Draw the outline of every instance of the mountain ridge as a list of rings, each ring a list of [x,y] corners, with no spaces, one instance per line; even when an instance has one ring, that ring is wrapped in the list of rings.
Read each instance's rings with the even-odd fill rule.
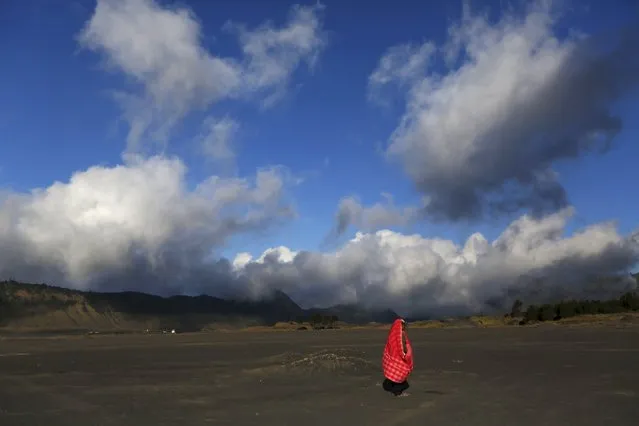
[[[227,299],[206,295],[190,296],[184,295],[162,296],[134,291],[109,292],[84,291],[44,284],[30,284],[10,280],[0,282],[0,332],[17,330],[38,331],[119,331],[164,330],[197,331],[221,328],[240,328],[252,326],[270,326],[280,322],[302,322],[311,319],[320,322],[322,318],[352,324],[389,323],[399,316],[392,310],[375,310],[357,305],[342,304],[326,308],[302,308],[285,293],[276,289],[269,295],[259,300],[239,299]],[[414,320],[430,319],[430,315],[426,312],[407,319]],[[596,280],[604,287],[609,281],[621,277],[607,277]],[[639,273],[630,274],[639,284]],[[505,312],[510,309],[510,305],[499,310]],[[534,302],[524,299],[526,305]]]
[[[391,322],[398,315],[390,310],[378,311],[365,309],[355,306],[342,305],[326,308],[303,309],[286,294],[278,290],[259,300],[224,299],[207,295],[190,296],[184,295],[162,296],[133,291],[113,292],[84,291],[44,284],[34,284],[3,280],[0,284],[0,330],[23,330],[42,331],[65,330],[127,331],[140,330],[163,330],[198,331],[223,327],[241,327],[261,325],[273,325],[278,322],[292,322],[315,315],[336,316],[340,321],[357,324],[376,322]]]

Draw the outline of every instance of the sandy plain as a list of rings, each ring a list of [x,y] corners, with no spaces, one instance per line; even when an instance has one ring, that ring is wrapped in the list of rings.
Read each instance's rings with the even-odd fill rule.
[[[279,332],[223,332],[165,335],[114,335],[47,337],[4,336],[0,338],[0,425],[72,426],[77,425],[305,425],[355,426],[382,425],[464,425],[487,426],[507,424],[544,426],[595,425],[636,426],[639,422],[639,327],[575,327],[546,326],[460,329],[409,329],[416,356],[409,397],[396,398],[381,390],[380,360],[387,330],[335,330]]]

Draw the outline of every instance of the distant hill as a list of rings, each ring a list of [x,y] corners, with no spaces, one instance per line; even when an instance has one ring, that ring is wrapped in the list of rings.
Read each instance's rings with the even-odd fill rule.
[[[269,325],[284,321],[295,321],[315,314],[336,316],[341,321],[352,323],[390,322],[397,316],[392,311],[376,312],[352,306],[340,306],[324,309],[303,309],[281,291],[276,291],[268,297],[258,301],[240,300],[227,300],[206,295],[162,297],[138,292],[87,292],[40,284],[29,284],[12,281],[0,282],[0,330],[47,331],[124,331],[161,330],[196,331],[221,327],[242,327],[256,325]]]
[[[338,305],[327,308],[303,309],[282,291],[274,291],[270,296],[258,301],[242,300],[227,300],[206,295],[162,297],[138,292],[87,292],[41,284],[30,284],[13,281],[0,281],[0,331],[65,331],[119,331],[168,330],[187,331],[254,326],[313,319],[318,322],[318,316],[351,324],[389,323],[399,316],[391,310],[376,311],[355,305]],[[608,277],[595,280],[598,285],[605,287],[607,282],[620,277]],[[420,320],[429,319],[433,313],[428,312],[407,320]],[[497,310],[506,313],[511,307],[511,301],[508,307],[502,306]],[[634,273],[634,277],[639,283],[639,273]],[[526,305],[535,302],[523,300]]]
[[[335,316],[344,322],[355,324],[363,324],[372,322],[383,323],[392,323],[399,315],[390,309],[379,311],[375,311],[359,307],[356,305],[336,305],[336,306],[321,309],[317,308],[311,308],[306,311],[306,315],[310,315],[319,314],[325,316]]]

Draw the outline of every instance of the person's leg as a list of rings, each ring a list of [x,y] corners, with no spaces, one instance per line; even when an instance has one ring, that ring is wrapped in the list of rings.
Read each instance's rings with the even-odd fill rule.
[[[382,386],[384,390],[389,392],[396,396],[401,395],[409,386],[406,380],[401,383],[397,383],[385,378],[384,382],[383,382]]]
[[[400,394],[401,394],[407,390],[410,386],[408,382],[405,380],[404,382],[397,384],[396,388],[399,393]]]
[[[408,381],[403,381],[405,382],[398,383],[394,383],[393,387],[392,392],[395,396],[399,396],[403,395],[405,391],[409,388]]]
[[[388,379],[389,378],[384,378],[384,380],[382,384],[383,389],[388,392],[393,392],[395,383]]]

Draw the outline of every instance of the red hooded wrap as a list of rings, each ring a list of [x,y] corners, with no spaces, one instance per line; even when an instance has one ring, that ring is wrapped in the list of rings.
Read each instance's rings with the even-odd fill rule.
[[[390,330],[384,351],[382,362],[383,371],[385,377],[394,382],[399,383],[405,381],[413,369],[413,356],[412,347],[407,335],[404,333],[406,345],[406,352],[404,352],[402,344],[402,336],[403,332],[402,327],[403,319],[396,319],[392,325]]]

